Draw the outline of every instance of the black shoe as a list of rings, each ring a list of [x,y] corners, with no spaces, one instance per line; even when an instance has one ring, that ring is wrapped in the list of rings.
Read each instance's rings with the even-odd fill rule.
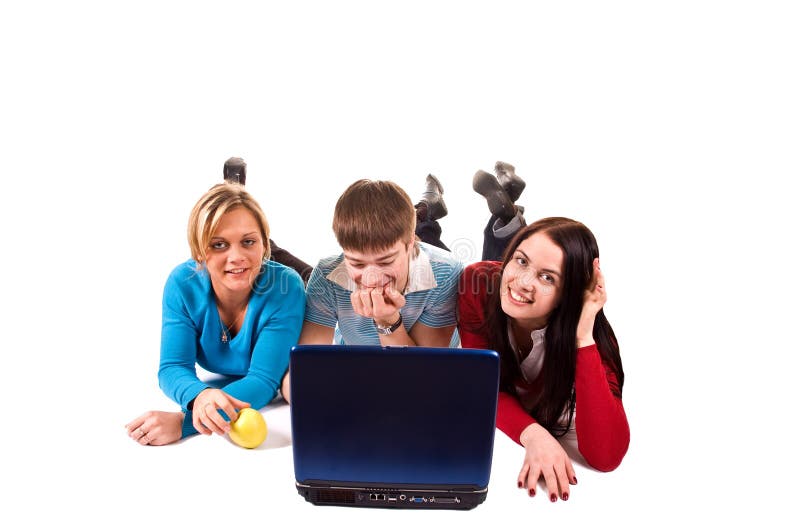
[[[518,200],[526,185],[525,181],[520,177],[515,174],[515,167],[507,163],[500,161],[498,161],[495,166],[495,171],[499,182],[508,195],[512,202],[516,202]]]
[[[246,163],[242,158],[236,157],[232,157],[225,161],[223,169],[223,177],[225,181],[236,183],[244,186],[246,181]]]
[[[437,220],[447,215],[448,211],[443,198],[443,187],[436,177],[429,173],[426,179],[426,188],[422,195],[421,201],[427,205],[427,220]]]
[[[513,202],[496,177],[482,170],[478,170],[473,177],[473,189],[486,198],[491,213],[506,222],[512,219],[516,213],[516,209]]]

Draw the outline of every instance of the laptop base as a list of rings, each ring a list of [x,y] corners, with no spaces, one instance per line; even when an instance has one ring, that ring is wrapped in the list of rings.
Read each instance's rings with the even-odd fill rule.
[[[316,505],[327,505],[384,508],[445,509],[469,510],[485,501],[487,494],[487,490],[442,490],[426,489],[348,487],[344,486],[330,487],[324,487],[302,484],[298,482],[296,486],[299,494],[308,501]]]

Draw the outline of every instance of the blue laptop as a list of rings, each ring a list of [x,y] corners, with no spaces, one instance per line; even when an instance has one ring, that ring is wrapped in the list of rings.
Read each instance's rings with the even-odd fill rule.
[[[487,495],[492,460],[499,375],[499,359],[496,351],[455,348],[387,347],[324,345],[304,346],[292,348],[290,363],[292,436],[296,489],[307,501],[319,505],[362,506],[369,507],[470,509],[483,502]]]

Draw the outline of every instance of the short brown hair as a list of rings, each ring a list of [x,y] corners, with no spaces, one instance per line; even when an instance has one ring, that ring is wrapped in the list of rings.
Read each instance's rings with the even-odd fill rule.
[[[237,208],[246,208],[253,214],[259,226],[265,249],[264,259],[270,258],[271,253],[269,239],[269,227],[265,214],[254,198],[240,184],[229,182],[224,182],[213,187],[200,198],[192,210],[189,219],[187,234],[192,257],[199,264],[205,262],[210,241],[223,215]]]
[[[401,238],[405,244],[413,241],[416,224],[416,212],[408,194],[394,182],[362,179],[350,185],[340,197],[335,207],[332,227],[339,245],[343,248],[363,252],[375,252],[384,250],[394,245]]]

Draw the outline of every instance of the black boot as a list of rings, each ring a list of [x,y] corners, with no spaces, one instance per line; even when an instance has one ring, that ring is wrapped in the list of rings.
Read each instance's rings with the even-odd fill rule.
[[[426,188],[422,195],[421,202],[427,206],[426,212],[427,220],[435,221],[447,215],[448,211],[442,196],[443,192],[443,187],[436,177],[429,173],[426,179]]]
[[[244,187],[246,180],[246,163],[242,158],[236,157],[232,157],[225,161],[223,169],[223,177],[225,181],[241,184]]]
[[[518,200],[526,185],[525,181],[520,177],[515,174],[515,167],[507,163],[500,161],[498,161],[495,166],[495,171],[499,182],[508,195],[512,202],[516,202]]]
[[[482,170],[478,170],[473,177],[473,189],[486,198],[491,213],[506,222],[512,219],[516,213],[516,209],[513,202],[496,177]]]

